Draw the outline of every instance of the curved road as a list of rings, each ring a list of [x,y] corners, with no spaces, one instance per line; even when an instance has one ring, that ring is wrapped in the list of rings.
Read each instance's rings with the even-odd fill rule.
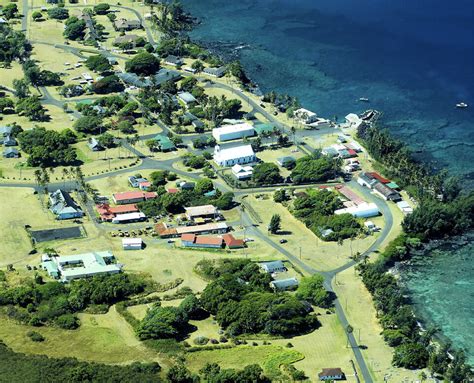
[[[316,270],[274,242],[258,228],[258,226],[245,209],[242,215],[244,226],[249,227],[252,233],[311,275],[317,273],[324,276],[324,285],[327,290],[333,292],[332,281],[337,274],[357,264],[352,260],[337,269],[326,271]],[[179,159],[174,159],[162,161],[150,158],[128,143],[122,140],[124,147],[141,159],[141,163],[134,167],[92,176],[84,178],[86,182],[130,172],[132,170],[138,171],[148,169],[164,169],[192,179],[200,179],[200,174],[184,172],[173,167],[173,163]],[[352,180],[349,185],[358,191],[367,199],[377,204],[385,219],[385,226],[377,239],[362,255],[367,256],[377,250],[389,234],[393,226],[393,217],[387,203],[371,195],[369,190],[360,186]],[[220,83],[213,83],[206,86],[224,89],[238,94],[252,106],[252,110],[260,113],[272,123],[287,133],[287,127],[279,121],[270,113],[256,102],[241,91],[228,85]],[[351,333],[347,335],[364,382],[369,383],[373,381],[353,333]],[[220,187],[225,191],[234,191],[237,199],[245,205],[243,198],[247,195],[258,192],[275,190],[276,188],[270,188],[243,190],[230,188],[225,184]],[[134,13],[144,26],[149,41],[154,45],[156,44],[150,29],[145,25],[139,12],[135,9],[123,6],[110,5],[117,8],[126,9]],[[334,302],[336,313],[343,327],[346,328],[349,323],[342,307],[337,297]],[[41,88],[44,102],[60,107],[65,103],[52,97],[46,88]],[[34,183],[0,183],[0,187],[23,187],[39,189],[38,185]],[[23,0],[23,11],[22,28],[26,31],[28,24],[27,16],[29,9],[28,0]],[[67,189],[73,189],[77,184],[73,181],[51,183],[49,186],[56,188],[63,187]],[[66,45],[35,42],[53,46],[67,50],[80,56],[80,50]],[[159,120],[158,124],[164,132],[169,132],[169,128]],[[311,131],[310,135],[323,135],[329,132],[324,131]],[[144,139],[151,137],[147,135],[139,138]],[[306,136],[309,132],[301,132]],[[356,376],[358,382],[360,377]]]

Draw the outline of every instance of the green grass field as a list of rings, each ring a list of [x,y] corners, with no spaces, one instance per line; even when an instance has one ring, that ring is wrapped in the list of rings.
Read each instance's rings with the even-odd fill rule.
[[[230,349],[203,351],[195,352],[187,354],[186,361],[186,366],[193,371],[197,371],[207,363],[218,363],[222,367],[240,369],[249,364],[260,364],[264,370],[269,376],[279,375],[279,367],[283,364],[290,364],[295,362],[304,358],[304,355],[293,349],[289,349],[279,346],[268,345],[270,346],[241,346]]]

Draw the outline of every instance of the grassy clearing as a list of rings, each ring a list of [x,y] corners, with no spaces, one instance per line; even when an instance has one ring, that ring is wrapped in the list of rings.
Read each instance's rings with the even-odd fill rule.
[[[337,276],[337,283],[333,284],[336,294],[342,298],[341,302],[349,321],[354,329],[354,334],[357,335],[358,343],[367,347],[367,349],[362,351],[367,364],[373,375],[375,381],[383,381],[384,375],[388,373],[392,374],[390,381],[402,381],[407,377],[411,380],[417,380],[419,371],[411,371],[392,367],[391,363],[393,350],[385,343],[380,335],[382,329],[376,317],[376,313],[370,293],[366,289],[359,277],[354,274],[354,269],[350,268]],[[360,331],[360,341],[359,338],[359,329]]]
[[[133,332],[119,315],[115,313],[109,313],[104,315],[96,315],[80,314],[81,326],[78,330],[71,331],[48,327],[38,328],[15,323],[4,317],[0,317],[0,338],[15,351],[31,354],[42,354],[54,357],[73,357],[83,360],[106,363],[130,363],[134,361],[151,361],[156,359],[152,352],[148,351],[134,336]],[[31,330],[37,331],[45,337],[45,341],[40,343],[32,342],[25,334]]]
[[[293,216],[283,205],[274,203],[271,194],[265,194],[269,197],[266,199],[258,199],[254,196],[250,196],[246,199],[247,203],[251,205],[260,216],[263,221],[263,225],[267,225],[270,221],[272,214],[279,214],[282,219],[282,234],[274,235],[268,237],[277,244],[282,239],[289,241],[281,246],[299,258],[301,251],[301,258],[308,264],[318,270],[327,271],[338,267],[348,262],[351,252],[351,241],[346,240],[341,246],[334,242],[325,242],[321,240],[313,233],[301,222]],[[362,252],[372,244],[376,235],[352,241],[352,253]]]
[[[207,363],[218,363],[224,368],[231,368],[240,369],[249,364],[257,364],[261,365],[265,372],[270,375],[278,375],[280,365],[285,364],[291,364],[305,357],[302,354],[292,349],[287,349],[277,346],[270,345],[268,346],[241,346],[230,349],[205,351],[196,352],[187,354],[186,363],[187,367],[193,371],[197,371]]]
[[[0,188],[0,215],[2,218],[0,221],[0,231],[2,234],[2,241],[0,241],[0,265],[4,266],[9,263],[13,263],[24,258],[29,259],[28,253],[32,248],[30,240],[24,227],[25,223],[34,226],[39,225],[48,220],[48,214],[40,206],[37,198],[33,193],[33,189]],[[29,208],[25,209],[26,205]]]
[[[22,79],[23,77],[23,72],[21,66],[18,62],[13,62],[10,68],[8,68],[0,67],[0,84],[5,86],[11,89],[13,88],[13,80],[18,79]]]

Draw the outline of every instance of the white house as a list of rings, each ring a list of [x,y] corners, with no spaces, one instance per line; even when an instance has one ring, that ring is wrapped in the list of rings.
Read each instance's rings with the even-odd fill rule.
[[[123,238],[122,241],[122,245],[124,250],[141,250],[143,246],[143,242],[141,238]]]
[[[246,164],[250,163],[255,162],[257,158],[255,154],[251,145],[246,145],[225,149],[220,149],[219,145],[216,145],[214,152],[214,160],[216,164],[220,166],[227,167],[232,166],[236,164]]]
[[[42,268],[47,269],[51,276],[57,277],[61,276],[62,281],[67,282],[76,279],[90,277],[103,274],[115,274],[121,272],[122,265],[114,263],[115,259],[114,255],[108,251],[101,252],[95,252],[82,254],[53,257],[49,260],[45,260],[42,264]]]
[[[181,92],[177,94],[178,99],[184,103],[187,106],[191,104],[196,103],[197,100],[195,98],[191,93],[187,92]]]
[[[218,128],[213,129],[212,134],[214,138],[218,141],[225,141],[243,138],[248,137],[255,135],[255,130],[253,126],[248,123],[244,122],[245,123],[241,123],[232,125],[224,125]]]
[[[253,173],[253,168],[250,166],[242,166],[238,164],[237,164],[233,166],[232,167],[232,172],[237,179],[240,180],[250,179]]]
[[[350,207],[336,210],[334,214],[338,215],[347,213],[352,215],[357,218],[368,218],[377,216],[381,213],[375,203],[365,203],[357,206]]]
[[[303,123],[308,125],[317,122],[319,118],[318,118],[317,114],[313,112],[303,108],[299,108],[294,112],[294,116]]]
[[[146,215],[144,213],[138,212],[134,212],[132,213],[120,214],[115,217],[112,219],[112,223],[117,224],[123,223],[138,222],[143,221],[146,219]]]

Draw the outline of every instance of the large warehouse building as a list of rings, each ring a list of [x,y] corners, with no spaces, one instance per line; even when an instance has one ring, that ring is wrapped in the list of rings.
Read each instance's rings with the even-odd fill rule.
[[[253,126],[247,123],[239,123],[241,124],[229,125],[224,125],[218,128],[213,129],[212,134],[216,141],[225,141],[244,138],[245,137],[250,137],[255,135],[255,130]]]

